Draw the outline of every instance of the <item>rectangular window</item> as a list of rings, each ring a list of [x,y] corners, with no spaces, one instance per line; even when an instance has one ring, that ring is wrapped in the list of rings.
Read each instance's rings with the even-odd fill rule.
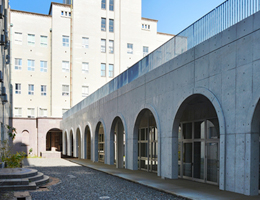
[[[104,53],[106,52],[106,40],[105,39],[101,39],[101,52]]]
[[[15,94],[21,94],[21,84],[19,83],[15,83]]]
[[[29,84],[28,87],[28,95],[34,95],[34,85],[33,84]]]
[[[127,43],[127,53],[129,54],[133,54],[133,44],[129,43]]]
[[[110,11],[114,11],[114,0],[109,0],[109,9]]]
[[[105,63],[101,63],[101,77],[105,77],[106,75],[106,64]]]
[[[101,0],[101,9],[106,9],[106,0]]]
[[[15,32],[14,35],[14,40],[16,44],[20,44],[21,46],[22,42],[22,33],[20,32]]]
[[[149,47],[143,46],[143,56],[144,56],[148,55],[149,51]]]
[[[87,86],[82,86],[82,97],[87,97],[89,94],[89,87]]]
[[[22,59],[18,58],[15,58],[15,70],[22,70]]]
[[[113,19],[109,19],[109,32],[114,32],[114,20]]]
[[[63,34],[62,38],[62,42],[63,46],[68,47],[69,47],[69,36],[64,36]]]
[[[62,61],[62,72],[69,72],[69,61]]]
[[[106,31],[106,18],[101,18],[101,31]]]
[[[89,48],[89,38],[83,37],[82,38],[82,47],[85,48]]]
[[[27,65],[28,67],[28,71],[35,71],[35,61],[33,60],[28,60],[27,64],[28,63]]]
[[[40,71],[43,72],[47,72],[47,61],[40,61]]]
[[[62,109],[62,115],[69,110],[70,109]]]
[[[109,64],[109,78],[113,78],[114,76],[114,65],[113,64]]]
[[[40,108],[39,111],[39,116],[42,117],[47,117],[47,109]]]
[[[46,90],[46,85],[41,85],[41,96],[46,96],[47,94],[47,90],[46,92],[47,88]]]
[[[109,53],[113,54],[114,52],[114,41],[113,40],[109,40]]]
[[[35,116],[35,109],[33,108],[28,108],[27,110],[28,118],[34,118]]]
[[[22,108],[20,108],[16,107],[15,109],[14,107],[14,117],[22,117]]]
[[[82,73],[88,73],[89,71],[89,63],[85,62],[82,62]]]
[[[40,39],[40,45],[43,46],[47,46],[47,36],[42,36],[41,34]]]
[[[35,44],[35,35],[33,34],[28,34],[28,45],[34,46]]]
[[[62,96],[69,96],[69,85],[62,85]]]

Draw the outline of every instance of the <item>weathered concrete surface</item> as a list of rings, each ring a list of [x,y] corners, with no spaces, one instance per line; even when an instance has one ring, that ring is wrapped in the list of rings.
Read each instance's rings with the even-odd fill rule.
[[[96,128],[98,123],[102,122],[105,134],[105,164],[111,164],[111,127],[114,119],[119,116],[123,123],[126,136],[126,169],[137,170],[137,157],[135,124],[139,113],[144,109],[150,109],[155,119],[158,131],[158,168],[157,175],[172,179],[178,178],[178,156],[177,152],[178,136],[177,136],[180,119],[187,102],[185,100],[196,95],[206,97],[214,108],[219,122],[220,142],[219,162],[220,166],[219,173],[219,189],[231,191],[248,195],[258,195],[259,159],[259,126],[256,130],[252,130],[252,121],[256,121],[259,125],[260,117],[255,112],[260,96],[260,26],[259,22],[260,16],[259,12],[253,15],[204,42],[139,78],[101,99],[89,106],[77,105],[80,109],[74,114],[62,120],[61,125],[63,132],[63,153],[71,156],[71,135],[73,135],[74,155],[77,155],[76,129],[80,131],[81,137],[81,158],[85,158],[85,128],[89,127],[91,135],[91,159],[97,162],[97,133]]]

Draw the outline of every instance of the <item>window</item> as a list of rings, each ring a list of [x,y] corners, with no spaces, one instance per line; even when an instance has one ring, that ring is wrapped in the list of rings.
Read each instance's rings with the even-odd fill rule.
[[[14,35],[14,40],[16,44],[20,44],[21,46],[22,42],[22,33],[18,32],[15,32]]]
[[[101,9],[106,9],[106,0],[101,0]]]
[[[70,109],[62,109],[62,115],[67,111]]]
[[[62,96],[69,96],[69,85],[62,85]]]
[[[113,78],[114,76],[114,65],[113,64],[109,64],[109,78]]]
[[[35,44],[35,35],[33,34],[28,34],[28,45],[30,45],[34,46]]]
[[[101,63],[101,77],[105,77],[106,75],[106,64],[105,63]]]
[[[104,53],[106,52],[106,40],[105,39],[101,39],[101,52]]]
[[[42,117],[47,117],[47,109],[40,108],[39,111],[39,116]]]
[[[106,31],[106,18],[101,18],[101,31]]]
[[[40,71],[43,72],[47,72],[47,61],[40,61]]]
[[[89,63],[85,62],[83,62],[82,65],[82,73],[88,73],[89,71]]]
[[[47,46],[47,36],[42,36],[41,34],[40,39],[40,45],[43,46]]]
[[[15,70],[22,70],[22,59],[18,58],[15,58]]]
[[[62,61],[62,72],[69,72],[69,61]]]
[[[62,42],[63,46],[68,47],[69,47],[69,36],[64,36],[63,34],[62,38]]]
[[[146,56],[149,52],[149,47],[143,46],[143,56]]]
[[[14,117],[22,117],[22,108],[20,108],[16,107],[15,109],[14,107]]]
[[[34,118],[35,116],[35,109],[33,108],[28,108],[27,110],[28,118]]]
[[[29,84],[28,87],[28,95],[34,95],[34,85],[33,84]]]
[[[133,44],[127,43],[127,53],[129,54],[133,54]]]
[[[64,11],[61,11],[61,15],[64,15]]]
[[[114,41],[113,40],[109,40],[109,53],[113,54],[114,52]]]
[[[82,38],[82,47],[85,48],[89,48],[89,38],[83,37]]]
[[[109,32],[114,32],[114,20],[113,19],[109,19]]]
[[[47,94],[46,89],[46,85],[41,85],[41,96],[46,96]]]
[[[27,64],[28,63],[27,65],[28,67],[28,71],[35,71],[35,61],[33,60],[28,60]]]
[[[82,86],[82,97],[87,97],[89,94],[89,87],[87,86]]]
[[[15,83],[15,94],[21,94],[21,84],[19,83]]]
[[[114,0],[109,0],[109,9],[110,11],[114,11]]]

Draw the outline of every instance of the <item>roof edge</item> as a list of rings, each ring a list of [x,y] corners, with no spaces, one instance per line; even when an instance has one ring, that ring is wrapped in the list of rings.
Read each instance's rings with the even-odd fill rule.
[[[14,12],[28,14],[35,15],[47,17],[51,17],[51,16],[46,14],[36,13],[25,11],[18,10],[10,9],[11,12]]]
[[[150,21],[158,22],[158,20],[146,18],[143,17],[140,19]]]

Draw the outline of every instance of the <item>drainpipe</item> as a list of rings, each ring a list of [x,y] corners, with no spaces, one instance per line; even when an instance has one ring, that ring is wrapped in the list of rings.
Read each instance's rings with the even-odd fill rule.
[[[73,68],[72,70],[73,64],[73,51],[72,53],[73,48],[72,43],[73,45],[73,38],[72,40],[73,34],[73,0],[71,0],[71,8],[70,29],[70,107],[74,106],[73,105],[72,86],[73,82]]]

